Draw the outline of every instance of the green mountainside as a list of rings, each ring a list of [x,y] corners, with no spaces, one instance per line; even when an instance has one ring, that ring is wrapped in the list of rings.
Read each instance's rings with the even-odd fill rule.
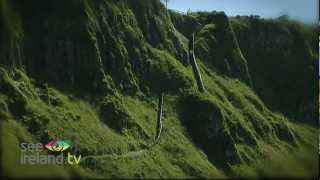
[[[318,36],[319,28],[308,25],[303,25],[299,23],[289,21],[280,17],[278,20],[266,20],[262,21],[255,17],[239,17],[231,19],[232,24],[243,53],[247,58],[249,70],[254,82],[254,86],[256,91],[266,104],[276,111],[280,111],[289,117],[301,122],[302,121],[316,125],[318,121],[314,121],[317,117],[316,108],[318,92],[316,84],[318,80],[316,75],[310,76],[315,73],[318,61]]]
[[[165,6],[158,0],[49,0],[45,1],[27,0],[0,0],[0,87],[1,165],[4,175],[9,177],[92,178],[183,178],[318,177],[318,139],[316,95],[316,82],[317,44],[314,40],[318,31],[313,27],[286,20],[266,20],[255,17],[227,17],[223,12],[194,12],[187,15],[165,10]],[[46,144],[51,140],[69,140],[83,158],[79,165],[35,165],[29,166],[20,164],[20,144],[24,142]],[[194,51],[206,91],[199,92],[189,54],[189,43],[195,34]],[[154,140],[159,132],[159,125],[157,121],[158,101],[160,93],[165,93],[164,102],[163,128],[158,144]]]

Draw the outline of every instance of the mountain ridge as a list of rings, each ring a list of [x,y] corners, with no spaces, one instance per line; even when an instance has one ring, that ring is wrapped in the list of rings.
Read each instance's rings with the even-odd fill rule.
[[[314,177],[318,174],[317,161],[318,156],[317,143],[318,130],[314,125],[315,116],[303,117],[303,113],[316,113],[316,108],[309,108],[298,113],[295,108],[289,109],[280,109],[278,104],[289,99],[291,94],[282,93],[283,99],[279,99],[273,91],[260,91],[267,86],[279,88],[285,93],[287,86],[276,86],[266,80],[256,68],[265,68],[254,62],[259,58],[250,47],[255,40],[245,41],[255,30],[250,27],[255,23],[266,24],[271,30],[273,25],[268,25],[268,20],[258,19],[233,19],[220,12],[196,12],[185,16],[168,10],[157,0],[104,1],[74,0],[68,2],[51,0],[46,4],[34,0],[24,1],[0,0],[1,22],[0,75],[0,111],[2,142],[8,144],[13,150],[1,150],[1,159],[7,176],[14,177],[24,176],[34,177],[41,168],[43,177],[55,176],[61,177],[140,178],[213,178],[240,177]],[[53,139],[69,139],[77,148],[77,152],[84,157],[91,156],[99,157],[87,163],[65,168],[56,165],[45,167],[26,167],[19,165],[19,142],[46,142]],[[315,49],[306,37],[300,57],[295,59],[296,64],[287,67],[307,73],[302,77],[307,83],[293,83],[292,88],[299,87],[296,98],[283,104],[302,102],[312,104],[313,93],[301,88],[312,81],[311,76],[317,77],[313,71]],[[159,143],[151,150],[136,157],[115,158],[103,157],[104,154],[124,154],[128,152],[138,152],[147,147],[156,135],[158,100],[160,93],[165,93],[163,127]],[[204,93],[198,92],[192,69],[188,60],[188,40],[195,32],[195,54],[206,89]],[[295,42],[307,35],[296,27],[294,37],[290,32],[283,37]],[[285,23],[277,22],[274,27],[292,30],[290,22]],[[265,63],[273,55],[260,53]],[[278,85],[287,80],[293,82],[294,77],[277,80]],[[290,58],[280,53],[280,56],[288,62]],[[291,164],[285,167],[280,166],[285,161]],[[272,75],[272,68],[268,67],[267,72]],[[268,97],[272,97],[273,102],[267,102]],[[264,162],[270,162],[269,167],[264,166]],[[265,33],[262,28],[255,31]],[[277,44],[271,40],[271,47]],[[294,113],[288,119],[287,113]],[[17,168],[18,175],[11,168]],[[305,57],[308,63],[302,63]],[[312,34],[313,30],[305,29]],[[276,58],[271,66],[277,63]],[[277,50],[271,48],[271,53]]]

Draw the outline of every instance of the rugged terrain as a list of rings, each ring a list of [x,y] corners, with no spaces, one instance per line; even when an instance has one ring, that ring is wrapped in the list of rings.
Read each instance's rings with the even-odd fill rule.
[[[317,62],[317,42],[313,41],[317,31],[314,27],[282,19],[266,20],[255,17],[228,17],[222,12],[196,12],[185,15],[168,10],[157,0],[50,0],[44,1],[28,0],[0,0],[0,89],[1,157],[2,169],[7,177],[93,177],[116,178],[183,178],[264,177],[316,177],[318,173],[317,84],[316,66]],[[78,166],[24,166],[19,164],[20,142],[46,142],[59,139],[70,140],[84,159]],[[190,62],[188,42],[195,33],[195,53],[205,87],[205,92],[199,92]],[[163,129],[158,144],[153,143],[159,129],[157,123],[158,101],[160,93],[165,93],[164,106]]]

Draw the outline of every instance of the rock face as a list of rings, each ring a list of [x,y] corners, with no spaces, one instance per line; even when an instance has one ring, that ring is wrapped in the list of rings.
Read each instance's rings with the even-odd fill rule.
[[[11,150],[1,149],[8,163],[4,168],[8,176],[38,174],[37,166],[29,169],[19,168],[17,160],[20,142],[46,142],[53,139],[67,139],[73,142],[79,154],[93,160],[74,167],[47,166],[40,170],[46,176],[69,177],[140,178],[206,178],[243,177],[314,177],[318,175],[317,161],[318,131],[312,124],[297,124],[293,121],[312,122],[314,94],[306,89],[313,82],[315,54],[309,38],[312,28],[301,29],[293,23],[258,19],[253,20],[229,18],[223,13],[213,12],[198,12],[185,15],[166,10],[159,0],[50,0],[46,1],[28,0],[0,0],[0,108],[1,138]],[[195,55],[206,92],[198,92],[188,57],[188,42],[195,33]],[[164,93],[164,99],[161,137],[156,145],[149,147],[157,133],[157,98],[160,93]],[[288,160],[293,160],[284,167],[278,165]],[[268,167],[263,166],[267,160]]]
[[[101,2],[97,1],[70,1],[60,9],[59,5],[59,1],[48,4],[39,4],[35,1],[31,1],[27,3],[18,1],[11,4],[10,8],[14,8],[21,15],[20,19],[21,23],[19,31],[24,35],[20,37],[11,36],[7,41],[2,41],[1,56],[10,58],[2,58],[1,64],[9,66],[24,67],[27,72],[33,77],[71,88],[90,89],[90,88],[100,91],[105,74],[109,74],[116,79],[117,86],[121,86],[128,91],[134,92],[139,88],[138,79],[143,77],[147,71],[149,56],[148,44],[160,49],[167,50],[173,54],[181,63],[187,59],[187,51],[185,47],[185,43],[186,39],[178,33],[168,19],[164,12],[165,10],[158,1],[153,1],[149,3],[138,1],[130,1],[129,3],[120,1]],[[44,11],[46,6],[51,6],[49,10]],[[24,9],[19,12],[19,8]]]
[[[243,56],[238,44],[237,39],[232,29],[228,17],[224,13],[216,12],[208,13],[210,12],[201,12],[197,13],[192,13],[188,15],[180,16],[174,13],[171,15],[174,23],[177,28],[187,37],[192,37],[192,33],[196,32],[195,41],[195,53],[197,57],[205,62],[215,69],[219,73],[230,77],[237,78],[241,80],[251,86],[251,78],[249,73],[246,59]]]
[[[270,20],[261,20],[256,17],[239,17],[232,19],[232,25],[240,45],[242,51],[247,60],[250,74],[254,83],[254,87],[262,99],[273,109],[284,113],[288,116],[295,119],[309,122],[314,124],[317,123],[316,119],[316,108],[315,108],[317,92],[315,84],[317,83],[316,66],[317,68],[317,44],[315,41],[317,38],[317,29],[310,27],[305,27],[299,23],[295,23],[283,20],[282,21]]]
[[[214,66],[219,73],[232,77],[237,78],[248,84],[250,87],[252,83],[250,75],[248,69],[247,61],[242,54],[238,44],[237,39],[229,23],[229,18],[223,13],[200,14],[198,18],[203,20],[202,24],[207,24],[199,31],[196,44],[196,51],[199,56],[199,58],[203,59]]]

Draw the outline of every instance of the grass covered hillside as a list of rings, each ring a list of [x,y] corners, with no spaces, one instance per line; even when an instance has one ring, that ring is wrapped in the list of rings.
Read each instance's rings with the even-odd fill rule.
[[[313,94],[303,88],[312,86],[316,53],[307,35],[312,34],[312,29],[301,24],[302,29],[286,22],[257,19],[257,23],[264,24],[278,36],[278,29],[284,29],[289,32],[284,36],[296,49],[288,48],[288,53],[278,51],[272,37],[268,41],[271,47],[269,51],[263,51],[258,45],[255,51],[250,44],[256,39],[245,39],[265,30],[258,29],[248,20],[227,17],[224,13],[212,12],[197,12],[185,15],[166,10],[165,6],[158,0],[72,0],[68,1],[52,0],[41,2],[34,0],[0,0],[0,83],[1,165],[4,176],[14,178],[181,178],[246,178],[273,177],[312,178],[318,176],[318,130],[314,123],[317,108],[311,107]],[[75,147],[75,153],[82,155],[79,165],[21,165],[21,143],[39,143],[46,144],[52,140],[66,140]],[[204,93],[198,90],[194,61],[198,68],[205,88]],[[278,68],[280,78],[270,83],[268,78]],[[277,64],[277,59],[268,58],[279,52],[282,63]],[[194,45],[195,60],[190,54],[189,43]],[[160,94],[164,94],[163,112],[159,104]],[[304,111],[295,111],[303,104],[310,104]],[[281,85],[287,79],[291,86]],[[43,155],[53,154],[49,151],[42,151]],[[196,41],[191,41],[193,33]],[[302,112],[309,112],[305,117]]]

